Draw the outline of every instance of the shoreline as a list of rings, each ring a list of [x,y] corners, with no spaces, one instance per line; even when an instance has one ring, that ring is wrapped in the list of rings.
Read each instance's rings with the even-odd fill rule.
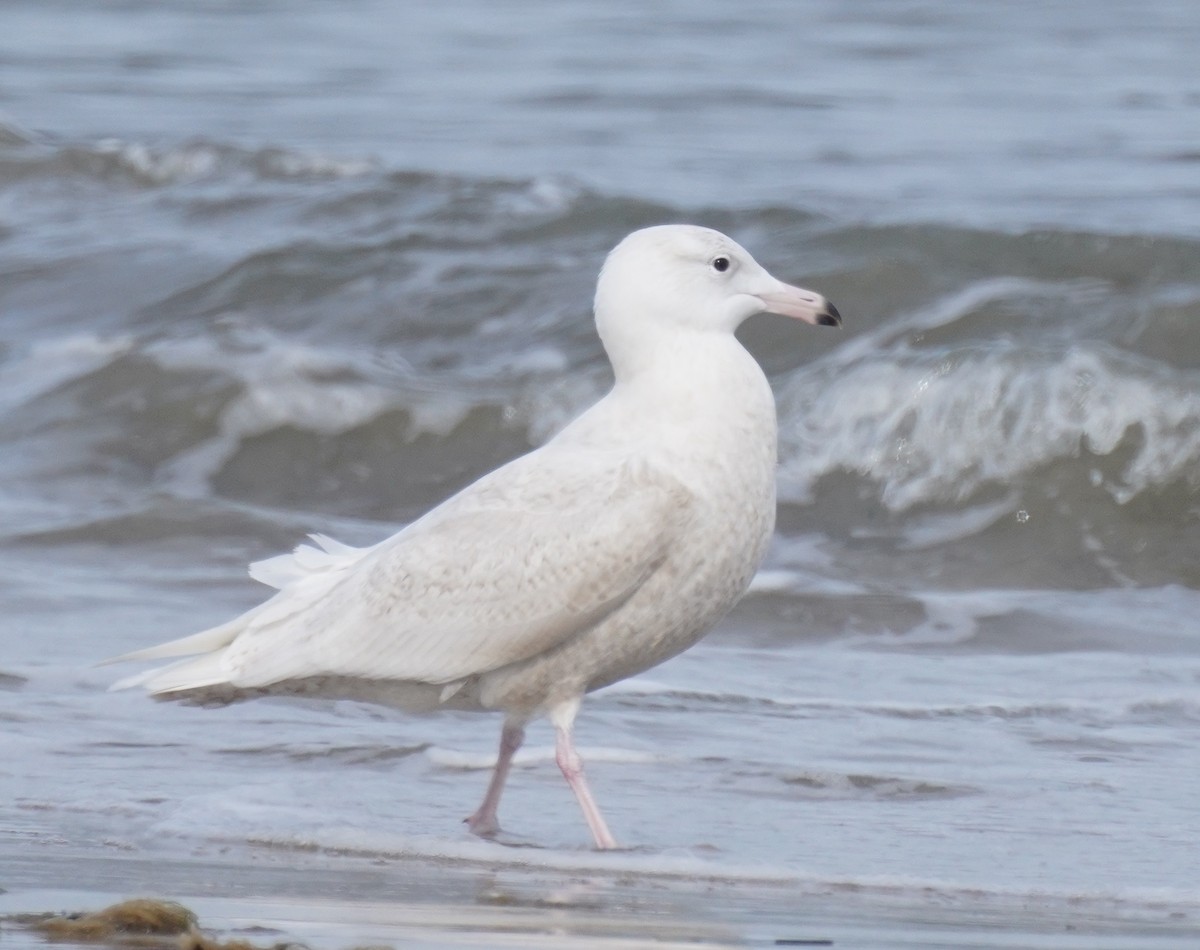
[[[1132,947],[1189,948],[1200,942],[1198,915],[1149,901],[1135,908],[1060,899],[1012,899],[964,890],[956,895],[909,887],[844,883],[819,889],[761,877],[722,877],[715,865],[711,877],[639,871],[627,862],[593,862],[591,852],[554,853],[567,867],[424,857],[334,854],[320,849],[245,850],[231,846],[204,857],[79,854],[69,859],[30,852],[0,865],[0,933],[7,950],[46,946],[46,939],[10,919],[17,914],[92,912],[136,896],[176,901],[196,913],[201,931],[217,940],[246,940],[258,947],[297,942],[317,950],[348,950],[352,947],[520,947],[573,948],[827,946],[864,948],[927,947],[1125,950]]]

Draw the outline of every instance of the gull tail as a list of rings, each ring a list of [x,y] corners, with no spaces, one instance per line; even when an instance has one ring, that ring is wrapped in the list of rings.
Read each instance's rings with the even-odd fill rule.
[[[249,567],[254,579],[277,589],[277,593],[265,602],[230,621],[201,632],[104,660],[100,665],[120,662],[155,660],[178,657],[190,658],[123,678],[110,686],[111,691],[141,686],[156,696],[226,688],[231,694],[239,689],[231,681],[231,673],[224,663],[226,652],[238,637],[274,625],[287,622],[326,595],[371,548],[355,548],[321,535],[310,535],[315,545],[302,544],[291,553],[256,562]]]
[[[228,684],[228,674],[222,667],[222,650],[187,659],[126,677],[112,684],[108,691],[115,691],[142,686],[154,696],[201,689]]]
[[[243,615],[232,621],[199,633],[104,660],[100,665],[128,661],[142,661],[184,656],[189,658],[125,677],[109,686],[109,691],[117,691],[141,686],[155,695],[228,684],[230,676],[221,664],[225,650],[246,626],[247,615]]]
[[[173,657],[190,656],[217,651],[229,645],[245,626],[245,615],[236,619],[204,631],[150,647],[137,650],[103,660],[96,664],[101,666],[124,662],[154,660]]]

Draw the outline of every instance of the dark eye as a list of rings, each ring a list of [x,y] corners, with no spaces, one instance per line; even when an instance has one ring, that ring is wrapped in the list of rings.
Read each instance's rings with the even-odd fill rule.
[[[711,262],[711,266],[718,272],[724,272],[728,270],[731,262],[726,256],[718,256]]]

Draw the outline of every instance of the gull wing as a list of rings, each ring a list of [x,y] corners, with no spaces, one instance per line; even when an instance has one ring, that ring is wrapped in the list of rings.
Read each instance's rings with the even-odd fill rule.
[[[533,466],[534,453],[485,477],[392,538],[371,548],[354,549],[318,538],[326,551],[304,546],[294,554],[255,565],[256,576],[282,586],[278,595],[239,618],[211,631],[142,652],[141,657],[175,655],[192,646],[217,652],[130,679],[159,693],[224,683],[248,689],[308,676],[342,676],[447,684],[538,655],[586,629],[625,602],[662,564],[692,513],[692,494],[677,481],[642,465],[578,466],[559,471],[543,457]]]

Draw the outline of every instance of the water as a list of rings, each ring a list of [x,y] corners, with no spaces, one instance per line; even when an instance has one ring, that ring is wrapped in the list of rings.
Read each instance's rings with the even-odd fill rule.
[[[140,4],[11,3],[0,14],[0,569],[0,887],[67,879],[86,861],[317,862],[322,874],[436,858],[479,868],[727,880],[806,899],[850,901],[850,913],[981,914],[991,920],[1134,928],[1144,937],[1196,925],[1200,783],[1190,755],[1200,737],[1200,106],[1200,14],[1192,4],[704,3],[680,4]],[[772,376],[781,414],[780,534],[752,593],[709,640],[681,658],[588,700],[578,728],[597,794],[630,854],[597,857],[552,761],[549,732],[533,730],[502,814],[516,848],[477,842],[458,829],[483,789],[499,723],[483,717],[416,718],[350,704],[259,703],[203,712],[102,692],[114,675],[93,661],[217,622],[259,600],[243,566],[319,530],[356,544],[378,539],[495,464],[543,441],[610,382],[588,315],[595,274],[606,250],[633,227],[682,219],[729,230],[779,277],[824,291],[847,317],[840,334],[758,317],[741,334]]]

